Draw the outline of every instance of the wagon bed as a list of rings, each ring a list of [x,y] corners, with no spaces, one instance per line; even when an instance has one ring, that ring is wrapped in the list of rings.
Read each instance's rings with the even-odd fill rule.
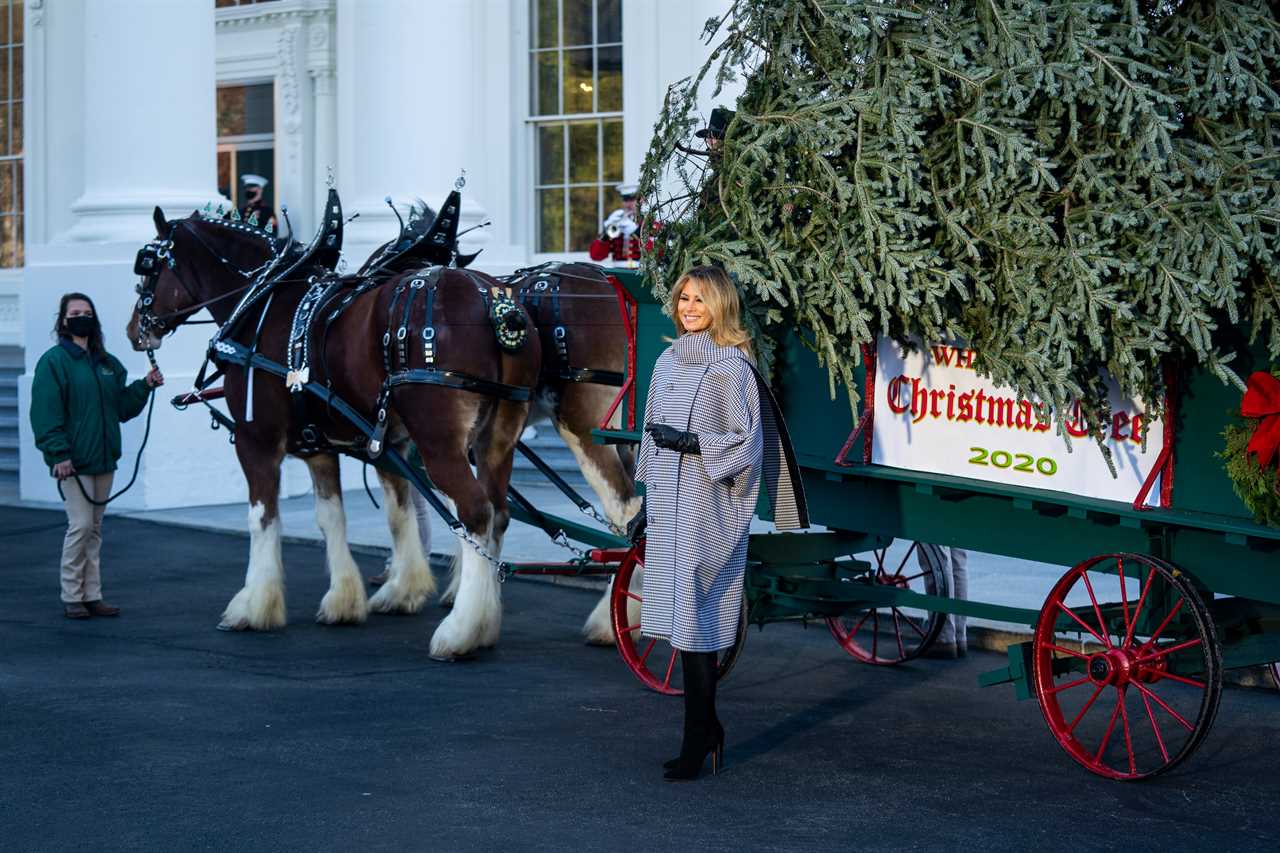
[[[813,520],[829,533],[752,536],[746,607],[749,621],[760,623],[798,616],[826,618],[838,640],[856,657],[872,663],[900,663],[927,651],[945,614],[952,613],[1030,626],[1035,639],[1010,647],[1008,665],[981,678],[983,684],[1013,683],[1020,698],[1037,697],[1053,735],[1069,754],[1095,774],[1131,780],[1166,771],[1188,757],[1208,733],[1217,707],[1223,668],[1263,664],[1280,658],[1280,530],[1256,524],[1234,492],[1217,455],[1223,430],[1239,407],[1238,393],[1213,377],[1194,371],[1176,396],[1164,506],[1148,507],[1023,486],[869,464],[867,416],[853,422],[847,396],[829,397],[827,373],[795,337],[781,346],[773,384],[791,430]],[[883,563],[884,547],[897,538],[1069,566],[1039,610],[951,598],[938,571]],[[638,274],[617,274],[638,304],[633,403],[628,418],[642,412],[652,365],[671,335],[671,325]],[[639,599],[625,561],[615,589],[615,620],[623,656],[647,685],[671,693],[671,665],[655,670],[628,613]],[[639,428],[596,431],[600,442],[638,442]],[[1086,438],[1075,443],[1075,453],[1098,453]],[[760,515],[769,518],[768,502],[762,499]],[[629,561],[642,566],[642,548]],[[725,657],[726,670],[740,649]],[[873,553],[871,562],[851,555]]]

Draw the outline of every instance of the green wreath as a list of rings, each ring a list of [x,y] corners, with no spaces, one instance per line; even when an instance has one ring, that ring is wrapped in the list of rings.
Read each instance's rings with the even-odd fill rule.
[[[1225,470],[1231,480],[1234,490],[1259,523],[1272,527],[1280,527],[1280,467],[1274,464],[1262,468],[1257,461],[1246,454],[1246,449],[1262,419],[1238,417],[1224,429],[1225,449],[1218,454],[1224,461]],[[1280,367],[1271,371],[1272,375],[1280,380]]]

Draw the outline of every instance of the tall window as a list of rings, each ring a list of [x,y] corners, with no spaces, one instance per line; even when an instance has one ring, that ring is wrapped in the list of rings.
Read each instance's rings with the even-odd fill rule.
[[[273,83],[251,85],[223,86],[217,89],[217,178],[220,192],[232,200],[238,209],[246,204],[243,176],[256,175],[268,180],[262,198],[270,209],[274,209],[274,118]]]
[[[23,0],[0,0],[0,268],[22,267],[24,263],[23,188]]]
[[[530,91],[530,118],[534,136],[535,160],[536,252],[585,251],[599,231],[604,215],[621,205],[615,186],[623,177],[622,62],[622,0],[531,0]]]

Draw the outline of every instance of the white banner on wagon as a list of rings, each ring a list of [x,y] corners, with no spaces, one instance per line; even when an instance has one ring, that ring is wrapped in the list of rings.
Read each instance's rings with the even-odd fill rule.
[[[1163,449],[1164,429],[1159,416],[1148,416],[1141,402],[1123,397],[1115,383],[1109,383],[1112,417],[1106,441],[1112,452],[1117,475],[1113,477],[1093,438],[1085,436],[1077,409],[1067,423],[1073,435],[1070,448],[1056,430],[1056,416],[1032,400],[1019,401],[1016,392],[997,385],[973,370],[974,352],[956,344],[937,344],[907,352],[890,338],[880,338],[877,349],[872,455],[873,464],[982,480],[1006,485],[1064,492],[1072,495],[1133,503]],[[1159,506],[1160,486],[1158,476],[1146,499],[1146,505]],[[1144,451],[1139,435],[1145,421],[1147,445]]]

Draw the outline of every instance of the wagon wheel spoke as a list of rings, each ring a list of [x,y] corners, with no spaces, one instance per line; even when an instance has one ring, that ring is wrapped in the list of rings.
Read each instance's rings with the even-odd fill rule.
[[[1128,753],[1129,772],[1131,776],[1137,774],[1135,757],[1132,742],[1129,718],[1128,719],[1126,700],[1126,691],[1122,688],[1118,689],[1119,697],[1118,697],[1126,748]]]
[[[919,572],[919,573],[905,577],[899,579],[904,583],[908,583],[913,580],[921,578],[930,572],[924,571]]]
[[[631,625],[625,626],[619,629],[619,633],[628,634],[640,628],[641,626],[639,623]]]
[[[669,689],[673,672],[678,655],[678,651],[673,648],[669,662],[662,685],[664,689]]]
[[[1120,596],[1124,629],[1124,635],[1127,637],[1129,633],[1129,613],[1123,557],[1118,557],[1117,560],[1121,596]]]
[[[1094,703],[1104,690],[1107,684],[1099,684],[1090,698],[1067,727],[1068,733],[1072,733]]]
[[[1166,671],[1154,669],[1146,667],[1139,667],[1143,671],[1157,673],[1161,679],[1168,679],[1204,690],[1207,686],[1204,682],[1198,681],[1190,678]]]
[[[640,664],[643,666],[649,655],[651,653],[657,642],[657,638],[652,638],[645,650],[639,659]]]
[[[903,643],[900,619],[900,615],[896,608],[893,608],[893,621],[897,645],[900,659],[905,659],[907,656]]]
[[[1094,631],[1094,635],[1099,638],[1108,649],[1112,648],[1112,644],[1110,640],[1105,621],[1102,614],[1088,575],[1088,571],[1085,570],[1080,573],[1083,580],[1091,602],[1093,610],[1098,620],[1101,635]]]
[[[872,659],[878,659],[878,646],[879,624],[879,615],[878,610],[873,610],[872,654]]]
[[[1136,628],[1148,594],[1151,588],[1156,569],[1151,568],[1143,585],[1139,600],[1135,608],[1131,622],[1128,627],[1125,639],[1124,647],[1127,647],[1132,644]]]
[[[912,617],[894,608],[894,612],[900,615],[903,620],[920,636],[922,640],[927,637],[926,633],[921,629]]]
[[[1194,731],[1194,726],[1175,710],[1157,694],[1138,682],[1131,682],[1144,696],[1148,696],[1164,709],[1168,713],[1174,717],[1177,722],[1189,731]]]
[[[1176,614],[1178,613],[1185,602],[1186,598],[1179,598],[1177,603],[1153,633],[1149,639],[1138,649],[1139,656],[1151,647],[1155,645],[1162,633]]]
[[[1070,617],[1101,642],[1110,647],[1110,643],[1107,641],[1077,615],[1060,600],[1055,602],[1056,606]]]
[[[1046,647],[1054,651],[1060,652],[1073,657],[1088,660],[1090,656],[1082,652],[1070,649],[1053,644],[1046,645]]]
[[[1168,763],[1170,758],[1161,733],[1160,728],[1156,720],[1148,697],[1144,694],[1140,692],[1152,730],[1164,761]]]
[[[1102,764],[1101,757],[1107,746],[1110,737],[1113,732],[1123,703],[1122,694],[1113,711],[1107,728],[1102,739],[1100,746],[1094,756],[1094,762],[1097,764]],[[1119,687],[1116,692],[1119,693]]]
[[[1065,684],[1055,686],[1046,691],[1051,694],[1057,694],[1080,685],[1090,682],[1091,680],[1087,675],[1079,679]]]
[[[862,617],[856,624],[846,637],[851,642],[867,620],[875,611],[869,611],[862,616]]]
[[[625,596],[639,602],[643,602],[643,597],[628,590],[624,592]]]
[[[1155,653],[1141,656],[1134,660],[1134,664],[1141,665],[1162,658],[1175,652],[1201,644],[1201,639],[1197,637],[1172,646],[1166,647]]]
[[[900,575],[903,568],[906,564],[912,554],[917,550],[919,543],[914,541],[904,556],[895,573]]]

